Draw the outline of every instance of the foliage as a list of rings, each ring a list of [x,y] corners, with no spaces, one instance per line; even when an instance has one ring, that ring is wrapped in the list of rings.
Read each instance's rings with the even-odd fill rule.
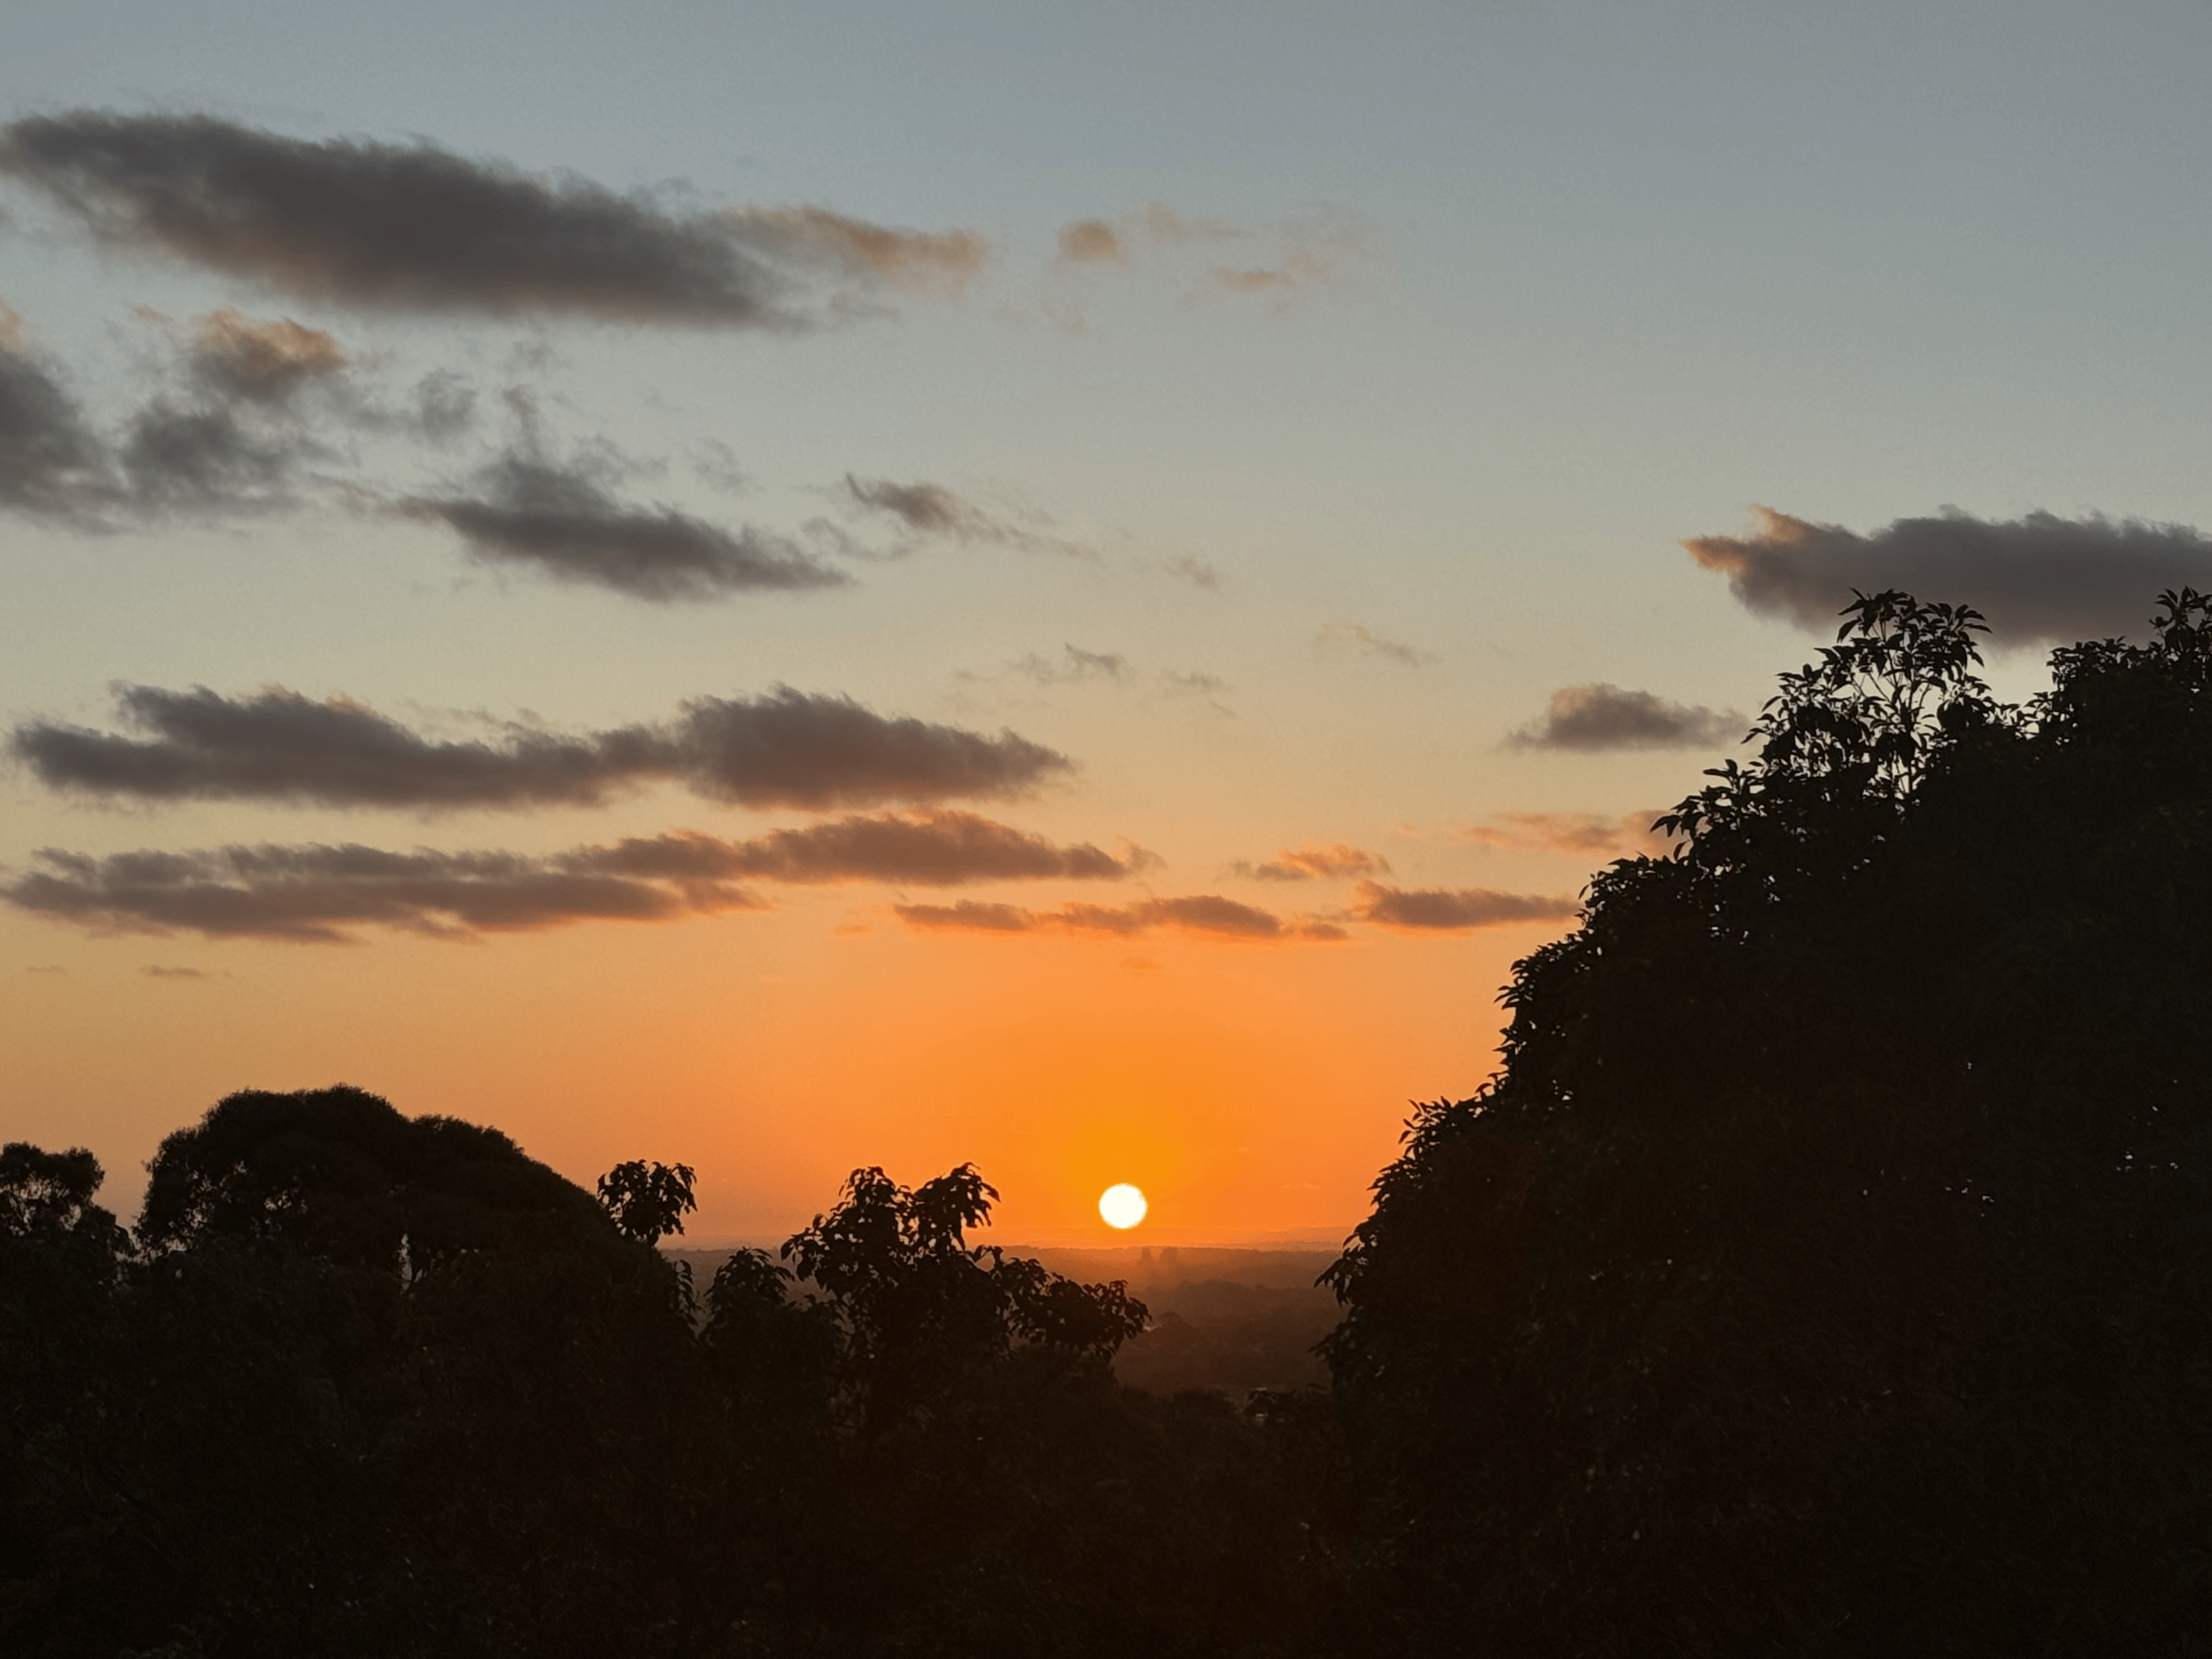
[[[596,1188],[599,1202],[620,1233],[650,1247],[657,1244],[663,1237],[684,1232],[683,1217],[696,1209],[693,1191],[695,1171],[686,1164],[665,1165],[638,1159],[621,1164],[599,1179]]]
[[[1673,858],[1622,860],[1592,882],[1582,928],[1516,965],[1502,1073],[1472,1099],[1420,1107],[1346,1256],[1329,1274],[1347,1313],[1328,1346],[1376,1538],[1342,1645],[1522,1653],[2191,1651],[2212,1638],[2212,1512],[2189,1471],[2212,1452],[2212,601],[2187,589],[2162,595],[2150,642],[2094,641],[2055,654],[2052,691],[2023,709],[1997,706],[1972,674],[1974,613],[1878,593],[1852,605],[1837,647],[1784,681],[1753,731],[1761,748],[1661,822],[1686,839]]]
[[[845,1183],[839,1204],[784,1244],[798,1279],[820,1289],[842,1339],[839,1367],[849,1422],[864,1437],[873,1438],[902,1419],[956,1394],[1021,1344],[1039,1345],[1070,1357],[1103,1362],[1146,1322],[1146,1311],[1121,1282],[1086,1286],[1048,1272],[1034,1261],[1007,1259],[1000,1246],[969,1246],[965,1230],[987,1224],[997,1193],[969,1164],[908,1190],[876,1168],[856,1170]]]
[[[1255,1405],[1158,1401],[1115,1388],[1103,1360],[1144,1316],[1121,1285],[1083,1286],[966,1240],[997,1195],[969,1166],[909,1192],[868,1170],[788,1249],[804,1278],[763,1251],[738,1251],[720,1266],[695,1310],[656,1244],[690,1210],[688,1167],[626,1162],[586,1192],[534,1162],[497,1132],[446,1118],[407,1118],[374,1095],[346,1088],[229,1096],[161,1146],[135,1241],[96,1201],[101,1170],[88,1153],[9,1146],[0,1162],[0,1651],[40,1659],[147,1656],[648,1656],[1019,1654],[1276,1652],[1333,1592],[1346,1510],[1333,1412],[1316,1395]]]

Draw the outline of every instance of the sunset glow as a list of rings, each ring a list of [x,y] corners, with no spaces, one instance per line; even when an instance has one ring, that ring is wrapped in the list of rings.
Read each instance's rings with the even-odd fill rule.
[[[780,1240],[866,1166],[913,1184],[972,1161],[1000,1191],[1005,1236],[1095,1234],[1098,1185],[1133,1166],[1180,1237],[1343,1238],[1415,1102],[1471,1094],[1495,1068],[1511,965],[1574,927],[1585,884],[1730,756],[1778,671],[1827,640],[1853,586],[1899,582],[1989,613],[1999,690],[2032,693],[2038,641],[2138,631],[2147,594],[2203,575],[2203,470],[2162,461],[2203,419],[2193,288],[2153,260],[2115,289],[2105,252],[2142,240],[2131,206],[2195,199],[2203,9],[2111,27],[2056,9],[2018,38],[2082,104],[1997,96],[1974,27],[1885,28],[1841,8],[1791,34],[1683,8],[1457,7],[1183,14],[981,6],[927,25],[899,6],[672,13],[298,4],[283,21],[107,0],[12,16],[0,74],[0,1135],[95,1151],[125,1214],[155,1146],[232,1090],[357,1085],[419,1113],[492,1124],[576,1181],[641,1156],[698,1168],[697,1237]],[[2212,263],[2212,228],[2158,212],[2176,273]],[[2071,292],[2098,325],[2054,326]]]

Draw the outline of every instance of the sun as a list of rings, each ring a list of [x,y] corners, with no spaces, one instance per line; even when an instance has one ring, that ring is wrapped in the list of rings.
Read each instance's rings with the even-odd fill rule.
[[[1144,1219],[1149,1206],[1144,1194],[1134,1185],[1121,1183],[1109,1188],[1101,1194],[1098,1202],[1099,1213],[1108,1224],[1118,1230],[1133,1229]]]

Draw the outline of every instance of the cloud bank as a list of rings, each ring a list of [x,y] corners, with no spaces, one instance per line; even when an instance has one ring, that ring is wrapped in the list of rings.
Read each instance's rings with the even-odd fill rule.
[[[348,942],[363,925],[449,939],[488,933],[539,931],[588,921],[657,921],[766,907],[743,878],[805,885],[867,881],[939,886],[1031,878],[1120,879],[1149,861],[1141,853],[1120,861],[1087,844],[1067,847],[968,813],[939,811],[876,819],[853,818],[735,842],[688,830],[539,856],[503,851],[396,853],[356,844],[236,846],[180,853],[140,851],[96,858],[52,848],[38,853],[39,867],[0,887],[0,898],[27,912],[97,932],[171,933],[315,943]]]
[[[1626,690],[1607,683],[1594,683],[1560,688],[1553,693],[1542,720],[1509,735],[1510,747],[1590,752],[1688,748],[1733,744],[1741,738],[1747,721],[1741,714],[1664,701],[1648,692]]]
[[[10,733],[8,750],[49,787],[137,800],[234,799],[429,811],[598,805],[617,793],[657,782],[675,782],[707,799],[757,809],[784,807],[817,811],[892,804],[1020,797],[1073,768],[1067,757],[1003,728],[995,736],[906,716],[883,716],[845,696],[811,695],[782,686],[761,697],[693,699],[675,720],[565,736],[510,724],[493,741],[434,741],[348,697],[317,701],[277,686],[235,700],[200,687],[186,692],[125,684],[115,691],[122,721],[143,736],[126,736],[57,722],[26,721]]]
[[[1407,932],[1457,932],[1513,925],[1527,921],[1566,920],[1579,915],[1578,902],[1568,897],[1512,894],[1487,889],[1403,889],[1370,880],[1358,883],[1352,914],[1358,920]]]
[[[587,921],[665,921],[687,915],[762,908],[761,900],[719,883],[656,881],[601,873],[576,854],[549,859],[503,852],[401,854],[344,844],[227,848],[179,854],[142,851],[96,858],[47,848],[36,855],[44,866],[0,887],[0,896],[27,912],[100,932],[167,934],[184,930],[214,939],[248,938],[305,943],[351,943],[354,927],[370,926],[452,939],[488,933],[540,931]]]
[[[1923,600],[1971,605],[1988,617],[1993,643],[2013,647],[2128,634],[2142,636],[2157,592],[2182,586],[2212,586],[2212,540],[2191,526],[2093,515],[2070,520],[2039,511],[2014,520],[1986,520],[1950,507],[1932,517],[1900,519],[1868,536],[1757,507],[1758,526],[1749,537],[1693,537],[1682,544],[1701,566],[1726,574],[1733,597],[1754,612],[1784,617],[1811,631],[1832,634],[1855,588],[1866,592],[1899,587]]]
[[[912,290],[957,289],[985,259],[986,247],[969,233],[927,234],[880,228],[812,207],[693,213],[671,212],[645,193],[619,194],[573,175],[550,179],[456,155],[430,145],[295,139],[204,116],[131,116],[86,110],[19,120],[0,131],[0,169],[43,193],[112,246],[157,252],[307,298],[383,310],[488,313],[562,313],[635,323],[793,329],[814,320],[801,304],[805,283],[829,277],[884,280]]]

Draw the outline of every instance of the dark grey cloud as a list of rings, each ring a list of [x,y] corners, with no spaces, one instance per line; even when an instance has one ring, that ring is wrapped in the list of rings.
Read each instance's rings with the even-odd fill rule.
[[[1121,879],[1146,865],[1146,854],[1119,860],[1087,844],[1066,846],[964,812],[927,812],[874,819],[855,818],[736,842],[686,830],[538,856],[504,851],[397,853],[356,844],[240,845],[180,853],[140,851],[96,858],[50,848],[37,854],[38,867],[0,886],[0,897],[24,911],[97,931],[337,943],[368,926],[441,937],[540,930],[592,920],[660,921],[766,906],[744,879],[806,885],[866,881],[938,886],[1036,878]],[[1212,931],[1233,931],[1235,917],[1213,918]],[[1167,905],[1227,904],[1228,901],[1165,901]],[[1196,912],[1187,926],[1206,929],[1208,917]]]
[[[143,850],[97,858],[49,848],[37,854],[40,867],[0,886],[0,897],[27,912],[98,932],[165,934],[183,931],[217,939],[251,938],[309,943],[349,943],[356,928],[370,926],[436,937],[465,938],[484,933],[539,931],[587,921],[666,921],[693,915],[761,908],[761,900],[737,887],[713,880],[656,880],[605,872],[592,867],[592,849],[550,859],[499,851],[394,853],[354,844],[264,845],[173,854]]]
[[[1522,895],[1483,889],[1404,889],[1370,880],[1359,883],[1352,914],[1358,920],[1403,931],[1463,931],[1511,925],[1527,921],[1565,920],[1580,913],[1576,900],[1562,896]]]
[[[0,504],[23,512],[65,519],[85,519],[94,515],[112,487],[106,448],[88,425],[79,407],[44,362],[16,343],[16,329],[0,325]],[[0,314],[0,325],[10,324],[12,313]]]
[[[472,556],[484,562],[521,565],[558,580],[599,586],[658,603],[700,602],[746,591],[805,591],[848,584],[851,576],[819,562],[790,539],[745,526],[732,532],[665,505],[648,507],[623,503],[608,489],[599,470],[582,463],[562,465],[526,455],[509,454],[479,476],[476,495],[406,500],[398,509],[412,517],[444,523],[461,536]]]
[[[1097,934],[1132,938],[1159,927],[1203,938],[1267,943],[1321,942],[1344,939],[1345,930],[1331,923],[1307,919],[1287,921],[1265,910],[1216,895],[1148,899],[1118,907],[1068,902],[1049,910],[965,900],[951,905],[899,904],[894,910],[908,927],[925,931],[962,931],[1013,934]]]
[[[1310,844],[1279,852],[1273,859],[1256,865],[1241,861],[1231,866],[1233,872],[1247,878],[1272,881],[1291,882],[1389,873],[1390,866],[1377,854],[1342,843]]]
[[[957,290],[986,258],[985,245],[970,233],[920,234],[874,226],[815,208],[676,213],[644,193],[619,194],[577,177],[539,178],[502,165],[469,160],[428,145],[295,139],[204,116],[137,116],[82,111],[16,121],[0,131],[0,169],[43,192],[112,245],[158,252],[308,298],[387,310],[570,313],[631,322],[788,328],[812,320],[805,300],[827,279],[877,280],[921,291]]]
[[[794,807],[811,811],[970,799],[1016,799],[1073,766],[1066,757],[1005,729],[993,735],[904,716],[883,716],[850,699],[779,688],[759,698],[696,698],[673,720],[565,735],[509,724],[492,741],[435,741],[350,698],[317,701],[277,686],[235,700],[200,687],[186,692],[127,684],[116,688],[118,713],[135,737],[55,722],[26,721],[10,733],[8,750],[50,787],[140,800],[254,799],[332,806],[434,811],[592,805],[625,790],[665,781],[710,799],[753,808]]]
[[[812,811],[891,802],[1016,798],[1073,767],[1067,757],[1003,728],[994,736],[905,716],[883,717],[847,697],[811,696],[782,686],[763,698],[701,699],[686,704],[679,739],[696,760],[694,787],[711,797],[751,807],[789,805]]]
[[[2014,520],[1984,520],[1948,507],[1932,517],[1901,519],[1867,536],[1758,507],[1759,526],[1749,537],[1693,537],[1682,544],[1701,566],[1726,574],[1733,596],[1753,611],[1784,617],[1809,630],[1832,634],[1853,591],[1906,590],[1923,600],[1970,605],[1986,615],[1994,643],[2012,647],[2130,634],[2143,636],[2156,592],[2181,586],[2212,586],[2212,540],[2191,526],[2092,515],[2070,520],[2039,511]]]
[[[189,404],[158,398],[132,416],[116,456],[129,488],[115,506],[151,515],[268,511],[290,507],[296,501],[295,481],[302,466],[332,452],[295,424],[242,415],[237,407],[210,400]]]
[[[1151,865],[1151,856],[1136,848],[1121,860],[1088,843],[1066,845],[967,811],[939,810],[874,817],[853,816],[801,829],[781,830],[741,842],[728,842],[692,832],[625,841],[596,855],[593,867],[625,875],[719,878],[743,878],[804,885],[872,881],[900,885],[954,886],[995,881],[1044,879],[1118,880]]]
[[[1735,743],[1741,738],[1747,723],[1742,714],[1668,702],[1648,692],[1627,690],[1602,682],[1563,687],[1552,693],[1544,719],[1509,736],[1510,746],[1588,752],[1702,747]]]

